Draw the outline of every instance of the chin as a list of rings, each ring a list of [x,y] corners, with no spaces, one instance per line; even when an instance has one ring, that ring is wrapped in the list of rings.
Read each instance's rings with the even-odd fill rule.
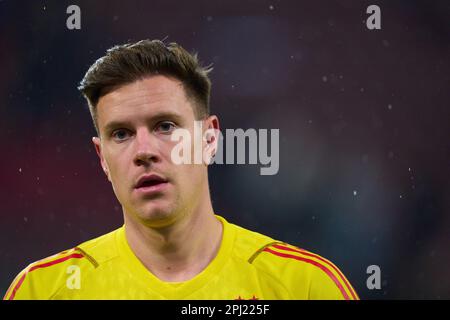
[[[138,212],[138,217],[140,221],[144,224],[149,227],[159,228],[166,227],[174,223],[177,219],[177,211],[172,208],[165,206],[148,206],[148,207]]]

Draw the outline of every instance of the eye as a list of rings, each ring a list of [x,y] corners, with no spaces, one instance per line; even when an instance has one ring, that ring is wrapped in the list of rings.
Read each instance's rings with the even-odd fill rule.
[[[118,130],[114,130],[111,135],[116,141],[122,141],[126,140],[129,136],[130,134],[128,130],[124,129],[116,129]]]
[[[174,129],[177,126],[172,122],[168,121],[164,121],[164,122],[159,123],[156,128],[156,130],[162,133],[171,133]]]

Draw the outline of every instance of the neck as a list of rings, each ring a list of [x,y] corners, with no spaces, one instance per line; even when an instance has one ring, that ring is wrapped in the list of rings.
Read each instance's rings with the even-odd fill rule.
[[[214,215],[210,199],[205,203],[195,208],[179,214],[180,218],[169,226],[162,228],[151,228],[124,214],[125,222],[125,229],[127,240],[132,250],[146,268],[161,280],[169,282],[179,282],[189,280],[202,271],[215,257],[220,247],[222,235],[222,224]]]

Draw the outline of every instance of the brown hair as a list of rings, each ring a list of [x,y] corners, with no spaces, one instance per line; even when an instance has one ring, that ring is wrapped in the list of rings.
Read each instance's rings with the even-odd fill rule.
[[[107,51],[106,55],[97,60],[87,71],[78,88],[87,100],[95,128],[98,134],[96,107],[100,98],[118,87],[125,85],[152,75],[160,74],[176,78],[182,82],[185,90],[186,96],[194,101],[194,113],[197,119],[209,115],[209,106],[211,83],[208,74],[213,68],[200,66],[197,54],[191,54],[176,43],[165,44],[159,40],[142,40],[138,42],[114,46]]]

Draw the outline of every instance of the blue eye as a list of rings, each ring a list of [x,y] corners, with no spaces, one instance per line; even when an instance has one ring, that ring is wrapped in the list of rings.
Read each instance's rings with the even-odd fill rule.
[[[165,122],[161,122],[157,127],[157,131],[159,131],[163,133],[170,133],[175,127],[174,123],[166,121]]]
[[[112,137],[117,140],[120,141],[122,141],[129,137],[129,132],[127,130],[123,129],[117,129],[119,130],[115,130],[112,134]]]

